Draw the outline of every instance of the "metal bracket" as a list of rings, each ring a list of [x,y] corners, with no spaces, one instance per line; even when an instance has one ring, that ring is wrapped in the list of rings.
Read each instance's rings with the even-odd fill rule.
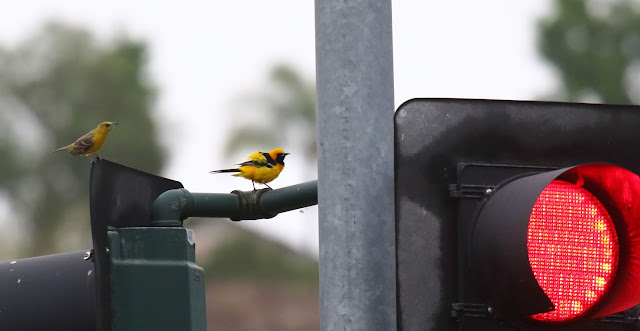
[[[449,184],[449,197],[461,199],[464,198],[477,199],[481,199],[493,193],[497,184],[498,185],[509,178],[559,169],[555,167],[525,166],[519,165],[491,164],[470,163],[458,163],[458,184]],[[460,183],[460,176],[463,169],[474,172],[483,169],[497,169],[501,170],[500,175],[494,172],[490,173],[492,175],[482,180],[464,184]],[[507,173],[507,175],[502,174]]]
[[[631,322],[631,320],[627,321],[629,319],[625,316],[624,312],[620,312],[620,313],[611,314],[603,317],[599,319],[600,322],[613,323],[627,323]]]
[[[453,184],[449,186],[450,197],[455,198],[462,198],[481,199],[493,193],[494,186],[477,185],[459,185]]]
[[[468,317],[485,318],[494,312],[491,306],[485,304],[463,303],[454,303],[450,306],[452,307],[451,313],[451,317],[455,318]]]
[[[234,221],[247,220],[266,219],[275,217],[278,213],[276,212],[268,212],[263,209],[260,202],[261,196],[263,193],[273,190],[270,188],[266,188],[260,190],[244,192],[246,191],[235,190],[230,193],[237,195],[240,206],[239,210],[240,214],[230,219]]]
[[[630,325],[637,325],[640,321],[640,316],[637,315],[639,309],[635,308],[633,308],[617,313],[608,315],[603,317],[599,319],[600,322],[607,323],[612,323]]]

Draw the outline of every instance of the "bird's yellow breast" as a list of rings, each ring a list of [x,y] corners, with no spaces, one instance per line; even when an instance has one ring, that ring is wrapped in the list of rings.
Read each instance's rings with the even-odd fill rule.
[[[277,178],[285,166],[278,164],[270,168],[266,167],[243,166],[239,167],[240,173],[233,175],[235,176],[242,177],[253,181],[257,183],[265,184],[270,182]]]
[[[105,142],[108,131],[102,130],[97,130],[94,132],[94,136],[92,140],[92,144],[90,148],[88,148],[84,155],[89,155],[94,153],[101,149]]]

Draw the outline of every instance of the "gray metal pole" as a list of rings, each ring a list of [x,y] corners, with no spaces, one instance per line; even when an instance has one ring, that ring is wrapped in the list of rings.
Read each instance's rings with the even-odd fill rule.
[[[319,230],[320,234],[320,302],[322,330],[393,330],[397,328],[396,315],[395,238],[394,205],[393,60],[390,0],[315,0],[317,93]]]

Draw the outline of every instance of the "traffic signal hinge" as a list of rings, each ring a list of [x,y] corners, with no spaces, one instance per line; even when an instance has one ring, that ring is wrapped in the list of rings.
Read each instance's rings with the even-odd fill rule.
[[[453,303],[451,306],[451,316],[454,318],[468,317],[485,318],[491,314],[493,310],[490,306],[485,304],[463,303]]]

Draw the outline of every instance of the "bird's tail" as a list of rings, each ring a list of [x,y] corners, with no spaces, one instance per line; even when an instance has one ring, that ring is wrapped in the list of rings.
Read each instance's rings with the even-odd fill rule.
[[[74,146],[75,145],[71,144],[66,146],[65,146],[57,149],[51,152],[50,154],[52,154],[56,152],[63,151],[71,150]]]
[[[210,171],[210,173],[228,173],[241,172],[241,170],[237,169],[221,169],[223,170],[218,170]]]

